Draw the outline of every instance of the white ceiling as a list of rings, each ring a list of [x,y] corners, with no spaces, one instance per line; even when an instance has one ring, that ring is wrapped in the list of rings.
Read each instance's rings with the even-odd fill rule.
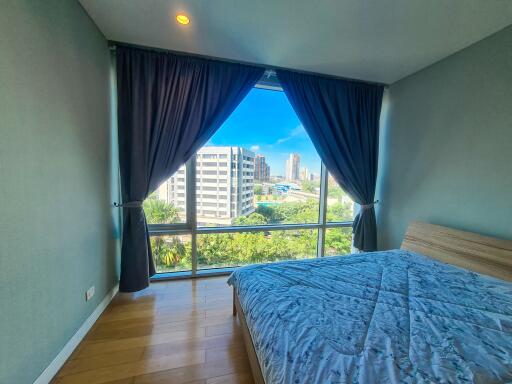
[[[512,23],[512,0],[80,0],[80,2],[108,39],[135,44],[230,59],[386,83],[391,83],[423,68],[497,31]],[[184,12],[190,16],[191,22],[188,26],[177,25],[175,18],[176,12]]]

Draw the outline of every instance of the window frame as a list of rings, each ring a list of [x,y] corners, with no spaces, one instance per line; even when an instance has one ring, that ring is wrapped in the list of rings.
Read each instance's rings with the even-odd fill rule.
[[[316,258],[325,257],[325,238],[327,229],[334,228],[352,227],[353,221],[333,222],[327,222],[328,173],[325,165],[321,162],[319,208],[318,222],[314,223],[294,224],[280,224],[245,226],[206,227],[197,225],[196,202],[196,155],[186,162],[186,222],[173,224],[148,224],[149,236],[174,235],[191,235],[191,242],[192,270],[186,271],[157,273],[151,280],[158,280],[229,274],[237,267],[198,269],[197,256],[197,235],[204,234],[238,233],[243,232],[280,231],[304,229],[318,229]],[[253,87],[275,91],[283,91],[276,79],[272,81],[273,71],[266,71],[264,77]]]

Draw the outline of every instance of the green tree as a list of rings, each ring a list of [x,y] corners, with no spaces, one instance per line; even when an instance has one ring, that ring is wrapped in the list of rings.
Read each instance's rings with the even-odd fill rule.
[[[276,209],[278,217],[283,217],[283,222],[291,224],[296,223],[309,223],[318,221],[318,215],[319,209],[318,200],[314,199],[308,199],[304,202],[293,202],[280,204]]]
[[[332,181],[328,183],[328,191],[329,197],[334,198],[341,200],[342,197],[346,195],[346,193],[344,191],[336,182]]]
[[[241,216],[234,219],[233,224],[236,225],[263,225],[268,223],[267,218],[263,215],[259,213],[255,212],[254,212],[247,216]]]
[[[179,236],[153,236],[150,241],[154,260],[158,271],[167,271],[179,269],[191,269],[191,251],[190,244],[184,244],[179,238]],[[179,222],[179,210],[174,205],[158,199],[153,195],[144,201],[143,206],[148,224],[166,224]]]
[[[316,186],[314,182],[313,181],[309,181],[305,180],[301,182],[301,189],[303,192],[314,193],[316,192]]]
[[[318,231],[314,229],[307,230],[266,231],[239,233],[205,234],[198,235],[197,239],[198,261],[199,265],[211,267],[234,266],[283,260],[300,259],[314,256],[316,252]],[[247,216],[243,216],[234,220],[233,225],[259,225],[281,223],[299,223],[316,222],[318,218],[318,201],[313,198],[303,202],[290,202],[272,206],[259,206],[255,212]],[[151,238],[151,244],[156,264],[159,271],[168,270],[191,269],[191,246],[189,242],[183,242],[179,235],[174,236],[156,236]],[[352,235],[350,229],[344,228],[328,229],[326,233],[325,246],[326,254],[346,254],[350,252],[352,240]],[[149,218],[147,222],[156,223],[166,223],[178,220],[178,211],[170,204],[153,199],[148,199],[144,204],[144,208]],[[327,215],[329,220],[334,221],[351,220],[351,205],[339,202],[328,207]]]
[[[283,222],[284,218],[281,213],[277,211],[277,209],[272,206],[259,205],[256,210],[256,214],[257,213],[263,216],[266,220],[268,224],[273,224]]]
[[[317,230],[305,230],[293,231],[254,232],[221,234],[201,235],[198,238],[198,260],[201,265],[206,265],[210,267],[235,266],[284,260],[299,259],[315,256],[316,250]]]
[[[241,255],[235,255],[232,250],[234,237],[237,234],[225,233],[223,234],[213,234],[199,235],[197,239],[197,256],[199,265],[205,265],[209,267],[220,267],[226,265],[237,265],[237,259]]]
[[[352,233],[351,228],[333,228],[326,231],[325,246],[325,255],[339,255],[348,254],[351,252],[352,242]]]
[[[151,242],[153,257],[158,271],[169,271],[176,270],[191,269],[191,244],[182,240],[179,235],[173,235],[169,236],[157,236],[151,237]]]
[[[353,221],[353,203],[343,203],[339,202],[328,206],[327,211],[327,221]]]
[[[163,224],[174,223],[179,222],[179,211],[174,205],[158,199],[152,198],[148,198],[143,202],[143,207],[146,217],[148,224]]]
[[[254,195],[262,195],[263,189],[261,184],[256,184],[254,187]]]

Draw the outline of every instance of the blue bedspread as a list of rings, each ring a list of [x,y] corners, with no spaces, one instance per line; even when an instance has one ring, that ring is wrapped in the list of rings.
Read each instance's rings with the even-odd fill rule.
[[[236,270],[229,279],[229,284],[234,285],[244,312],[265,379],[267,384],[284,383],[499,383],[512,381],[512,283],[485,276],[439,262],[411,252],[396,250],[382,252],[250,266]]]

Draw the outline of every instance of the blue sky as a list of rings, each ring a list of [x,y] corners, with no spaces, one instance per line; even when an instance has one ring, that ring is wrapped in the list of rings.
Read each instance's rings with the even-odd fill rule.
[[[266,157],[266,161],[270,166],[272,175],[284,175],[285,163],[289,154],[293,152],[298,153],[301,157],[301,167],[306,167],[312,172],[320,174],[320,160],[312,143],[289,102],[283,92],[253,88],[237,108],[210,140],[206,145],[242,146]]]

